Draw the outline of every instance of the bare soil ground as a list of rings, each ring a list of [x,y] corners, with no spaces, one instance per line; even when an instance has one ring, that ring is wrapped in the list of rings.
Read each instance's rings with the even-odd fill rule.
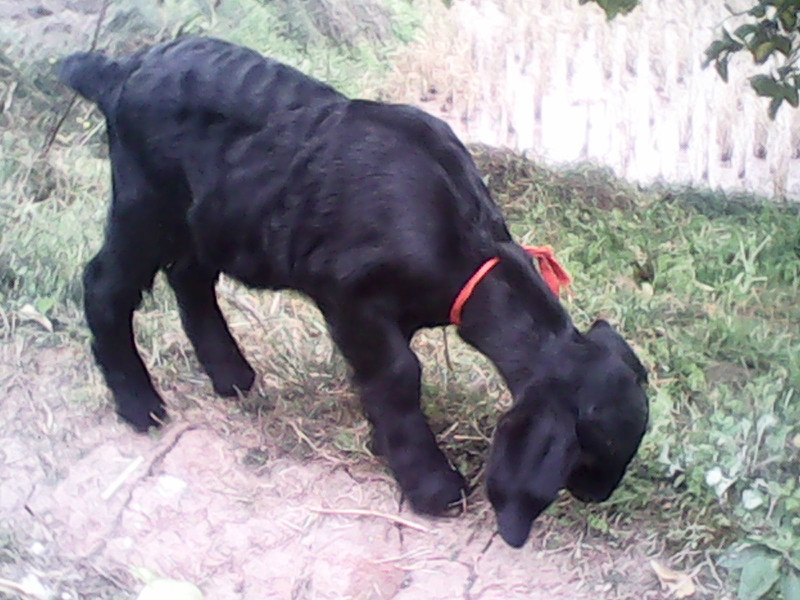
[[[232,401],[217,399],[197,372],[166,393],[173,421],[155,436],[137,435],[118,422],[109,405],[74,400],[97,392],[99,380],[86,350],[78,342],[54,347],[20,333],[0,347],[0,508],[0,578],[42,586],[30,598],[132,598],[141,587],[131,570],[143,567],[162,576],[196,583],[210,599],[348,598],[359,599],[500,599],[664,598],[647,560],[658,555],[651,536],[631,529],[624,538],[606,539],[587,530],[570,530],[547,516],[538,521],[529,543],[521,550],[509,549],[495,533],[490,509],[480,490],[470,498],[464,515],[435,520],[415,515],[402,503],[396,486],[379,460],[349,460],[330,448],[315,448],[315,458],[300,460],[265,436],[262,423]],[[200,399],[188,404],[182,396]]]

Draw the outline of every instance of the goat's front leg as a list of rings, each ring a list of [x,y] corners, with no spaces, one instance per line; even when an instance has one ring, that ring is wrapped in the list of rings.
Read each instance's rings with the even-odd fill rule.
[[[334,315],[326,314],[334,338],[354,370],[354,379],[359,388],[364,411],[373,426],[376,449],[385,457],[401,489],[417,512],[429,514],[441,514],[452,504],[459,501],[466,486],[463,477],[453,469],[440,449],[420,407],[420,365],[407,340],[396,323],[363,307],[359,309],[349,308]]]

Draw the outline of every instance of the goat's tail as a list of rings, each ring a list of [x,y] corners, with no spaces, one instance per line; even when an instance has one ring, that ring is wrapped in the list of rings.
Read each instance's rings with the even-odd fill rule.
[[[74,90],[83,97],[97,104],[103,112],[107,114],[115,91],[119,88],[125,77],[122,66],[117,62],[100,53],[90,52],[80,52],[69,56],[60,63],[58,75],[60,81]]]

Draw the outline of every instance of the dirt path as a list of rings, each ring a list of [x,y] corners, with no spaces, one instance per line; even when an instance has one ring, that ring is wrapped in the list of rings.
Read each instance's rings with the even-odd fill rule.
[[[181,410],[180,388],[167,396],[175,420],[157,437],[137,435],[118,423],[108,405],[96,407],[74,400],[97,391],[97,377],[84,350],[77,344],[51,349],[19,335],[0,349],[0,520],[0,578],[42,586],[38,598],[132,598],[143,585],[132,576],[132,569],[143,567],[161,576],[197,583],[209,599],[268,599],[309,598],[485,600],[615,598],[662,598],[645,558],[655,552],[634,538],[616,545],[584,531],[567,529],[548,516],[538,521],[531,540],[521,551],[511,550],[496,536],[490,508],[480,492],[471,499],[465,515],[448,519],[425,519],[401,506],[397,488],[379,461],[341,460],[331,448],[318,449],[320,458],[301,462],[266,440],[259,421],[237,409],[236,403],[208,395],[196,406]],[[347,513],[353,509],[371,512],[366,516]]]

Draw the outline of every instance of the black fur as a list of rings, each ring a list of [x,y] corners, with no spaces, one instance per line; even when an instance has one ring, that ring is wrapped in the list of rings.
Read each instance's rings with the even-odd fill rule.
[[[500,264],[486,277],[464,309],[461,336],[495,362],[514,395],[515,405],[499,423],[488,468],[488,488],[503,538],[516,547],[525,542],[532,522],[564,486],[584,500],[601,501],[613,491],[638,446],[647,422],[647,402],[641,386],[645,373],[629,347],[605,322],[582,335],[522,251],[512,239],[470,156],[446,124],[412,107],[347,99],[328,86],[254,52],[215,39],[183,38],[117,61],[97,54],[77,54],[63,61],[60,78],[101,108],[107,120],[114,193],[103,247],[84,270],[85,309],[97,361],[114,396],[118,414],[140,431],[165,418],[164,404],[154,388],[133,341],[131,317],[158,269],[164,269],[178,298],[183,325],[217,392],[229,396],[252,387],[255,375],[231,335],[217,305],[213,286],[222,271],[256,288],[299,290],[317,302],[334,338],[350,364],[378,447],[416,511],[438,514],[459,498],[465,483],[440,450],[420,408],[420,364],[407,343],[419,328],[447,324],[449,308],[462,285],[487,258],[500,256]]]

